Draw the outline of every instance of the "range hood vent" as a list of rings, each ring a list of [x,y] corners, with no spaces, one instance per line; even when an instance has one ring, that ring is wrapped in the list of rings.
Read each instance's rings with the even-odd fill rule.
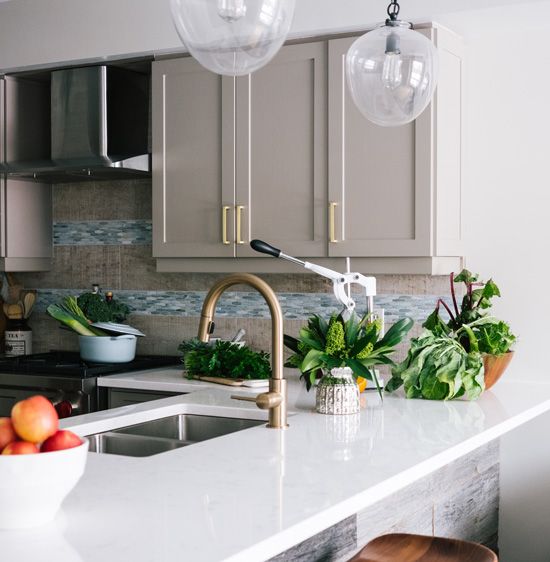
[[[60,70],[51,72],[51,162],[40,161],[8,163],[9,176],[53,182],[149,177],[151,173],[151,157],[148,150],[149,98],[149,77],[145,74],[116,67],[99,66]]]

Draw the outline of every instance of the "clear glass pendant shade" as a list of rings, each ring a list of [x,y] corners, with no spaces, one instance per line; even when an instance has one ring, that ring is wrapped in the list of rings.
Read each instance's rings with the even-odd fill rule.
[[[353,43],[346,56],[346,71],[348,85],[353,99],[358,108],[367,119],[381,126],[398,126],[411,122],[422,113],[431,100],[437,83],[438,71],[438,53],[432,42],[419,33],[410,29],[408,24],[396,22],[392,25],[384,25],[362,36]]]
[[[178,34],[185,45],[201,65],[218,74],[234,76],[248,74],[262,67],[274,57],[287,37],[294,15],[295,0],[171,0],[172,13]]]

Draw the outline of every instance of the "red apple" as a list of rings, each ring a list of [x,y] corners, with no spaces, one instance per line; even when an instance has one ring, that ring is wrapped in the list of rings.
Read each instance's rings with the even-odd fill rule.
[[[14,429],[10,418],[4,417],[0,419],[0,453],[6,445],[12,442],[17,440],[17,436]]]
[[[82,441],[79,436],[68,430],[58,430],[55,434],[44,441],[40,449],[41,453],[56,451],[76,447],[82,444]]]
[[[11,419],[16,433],[22,440],[34,443],[38,443],[42,442],[55,433],[58,428],[58,416],[54,407],[48,399],[43,396],[37,395],[19,402],[12,408],[11,415]]]
[[[33,454],[39,452],[37,445],[33,443],[28,442],[24,441],[15,441],[8,444],[2,451],[2,455],[14,455]]]

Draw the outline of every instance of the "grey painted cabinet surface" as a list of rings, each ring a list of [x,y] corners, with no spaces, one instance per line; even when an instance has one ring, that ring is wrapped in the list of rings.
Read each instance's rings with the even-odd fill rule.
[[[53,249],[52,232],[52,196],[51,185],[21,180],[8,180],[3,173],[0,178],[0,269],[13,272],[24,271],[40,271],[50,269]],[[43,140],[44,132],[39,126],[33,127],[37,138],[19,139],[20,130],[32,129],[25,124],[32,124],[33,116],[32,111],[25,111],[26,105],[20,102],[22,98],[29,103],[31,108],[36,109],[32,102],[42,98],[36,98],[36,89],[40,90],[43,86],[34,82],[5,78],[0,81],[0,106],[2,113],[0,117],[0,151],[2,163],[36,157],[35,153],[30,152],[38,140]],[[26,149],[27,144],[32,148]]]
[[[177,393],[141,391],[131,390],[121,390],[108,388],[108,408],[110,409],[128,405],[141,403],[178,395]]]
[[[233,231],[234,181],[234,79],[216,75],[205,70],[192,58],[154,62],[152,73],[153,103],[153,254],[158,257],[234,257]]]
[[[270,64],[250,76],[237,78],[236,113],[237,134],[236,153],[237,257],[259,257],[247,244],[252,238],[264,239],[294,255],[322,256],[326,255],[326,218],[325,203],[327,183],[326,163],[327,97],[327,42],[315,42],[284,47]]]
[[[297,271],[296,267],[258,255],[247,246],[252,238],[262,238],[292,255],[308,258],[335,269],[342,269],[342,257],[353,256],[356,269],[381,273],[448,273],[461,265],[462,49],[461,39],[447,29],[432,24],[419,30],[438,45],[440,55],[441,77],[433,102],[416,121],[403,127],[383,128],[368,122],[354,106],[345,83],[344,58],[354,36],[286,45],[270,64],[252,75],[234,80],[213,75],[188,58],[153,63],[153,115],[154,253],[159,271],[237,271],[245,269],[258,272]],[[243,263],[233,258],[248,258]]]
[[[394,257],[415,256],[461,256],[460,238],[461,80],[460,46],[455,35],[444,30],[429,28],[420,31],[439,46],[442,69],[440,83],[433,102],[413,123],[399,127],[380,127],[363,118],[355,106],[345,85],[344,58],[354,38],[335,39],[329,42],[329,256]]]
[[[325,255],[326,133],[326,42],[284,47],[272,63],[251,76],[233,80],[210,73],[188,58],[153,63],[153,116],[154,256],[159,257],[227,257],[252,255],[248,243],[253,237],[264,237],[296,254]]]

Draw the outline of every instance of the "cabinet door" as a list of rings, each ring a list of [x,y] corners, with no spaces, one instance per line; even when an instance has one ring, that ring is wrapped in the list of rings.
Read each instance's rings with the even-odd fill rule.
[[[153,123],[153,254],[157,257],[234,257],[234,79],[216,75],[204,69],[192,57],[172,60],[154,62],[152,71]]]
[[[404,126],[387,128],[375,125],[362,116],[354,104],[345,81],[345,55],[355,38],[329,40],[329,204],[327,209],[329,217],[329,256],[387,257],[398,256],[431,256],[431,164],[430,133],[431,111],[430,107],[414,122]]]
[[[178,395],[178,393],[144,391],[109,389],[108,394],[108,408],[110,409],[130,405],[142,403],[169,397]]]
[[[313,257],[326,255],[326,210],[327,176],[326,172],[327,132],[327,92],[326,41],[284,47],[270,64],[250,76],[237,79],[236,115],[237,161],[236,175],[237,255],[259,257],[247,246],[250,240],[256,238],[264,239],[292,255]]]

